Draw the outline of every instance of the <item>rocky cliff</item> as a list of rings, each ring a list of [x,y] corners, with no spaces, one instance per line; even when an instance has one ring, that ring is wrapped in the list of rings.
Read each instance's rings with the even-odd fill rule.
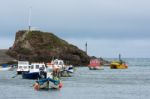
[[[16,36],[15,41],[12,47],[11,46],[7,53],[13,57],[19,60],[28,60],[32,62],[32,61],[37,62],[43,62],[41,61],[47,62],[54,58],[56,58],[63,59],[66,63],[76,65],[87,65],[89,61],[89,57],[85,52],[81,50],[77,47],[71,44],[70,44],[64,40],[63,40],[59,38],[55,35],[52,33],[37,31],[22,31],[24,30],[16,32]]]

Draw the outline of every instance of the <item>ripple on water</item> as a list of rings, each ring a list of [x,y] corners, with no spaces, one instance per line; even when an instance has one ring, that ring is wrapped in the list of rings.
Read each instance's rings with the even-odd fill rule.
[[[114,70],[110,69],[107,67],[102,70],[92,71],[85,67],[79,68],[77,68],[77,70],[73,76],[74,77],[66,78],[62,78],[63,82],[63,88],[59,90],[38,91],[35,91],[32,87],[34,80],[30,80],[22,79],[20,75],[14,78],[11,78],[15,75],[15,71],[10,71],[0,72],[0,90],[1,94],[0,95],[0,99],[42,99],[46,97],[46,98],[51,99],[59,99],[57,98],[66,99],[85,99],[83,98],[90,99],[149,99],[150,97],[150,67],[147,66],[145,67],[132,66],[128,68],[130,69],[122,70]]]

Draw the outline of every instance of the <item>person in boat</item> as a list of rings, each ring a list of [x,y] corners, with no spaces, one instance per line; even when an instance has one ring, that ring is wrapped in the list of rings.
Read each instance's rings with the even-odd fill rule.
[[[53,78],[53,79],[58,78],[60,78],[61,74],[60,76],[60,69],[59,68],[55,68],[54,70],[53,68],[53,74],[52,72]]]
[[[39,68],[39,75],[38,79],[43,79],[48,78],[46,76],[46,72],[44,71],[44,67],[40,67],[42,68]]]

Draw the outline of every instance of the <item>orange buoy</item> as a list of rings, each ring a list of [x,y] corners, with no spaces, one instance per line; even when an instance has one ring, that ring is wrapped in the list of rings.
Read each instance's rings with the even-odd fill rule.
[[[39,90],[39,86],[40,87],[38,83],[36,82],[33,87],[34,87],[35,90]]]
[[[62,88],[62,83],[60,83],[59,86],[59,88]]]

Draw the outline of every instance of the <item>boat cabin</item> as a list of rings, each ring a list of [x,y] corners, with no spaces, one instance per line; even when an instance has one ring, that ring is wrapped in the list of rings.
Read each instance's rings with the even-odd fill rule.
[[[101,63],[99,59],[92,59],[91,58],[90,63],[88,66],[90,67],[94,67],[101,66]]]
[[[39,72],[41,68],[42,69],[45,71],[46,71],[46,67],[44,63],[31,63],[30,69],[30,73],[35,72]]]

